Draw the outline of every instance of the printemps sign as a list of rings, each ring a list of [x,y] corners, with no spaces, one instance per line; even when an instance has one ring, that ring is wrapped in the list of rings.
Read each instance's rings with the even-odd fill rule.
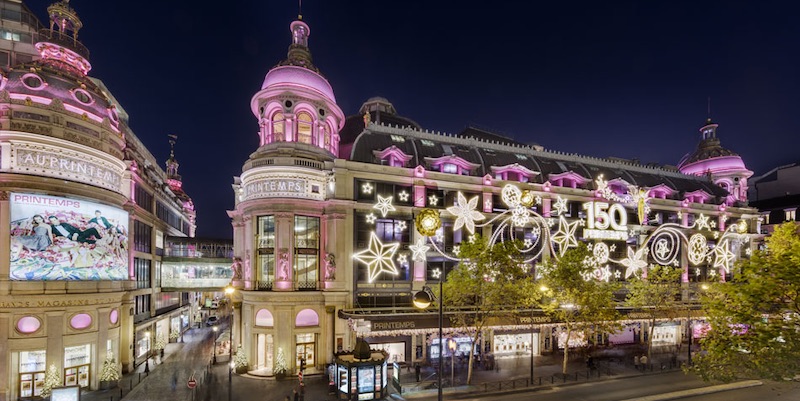
[[[631,185],[627,185],[627,193],[620,195],[610,189],[601,175],[596,180],[595,194],[606,200],[585,202],[582,207],[587,217],[567,221],[568,200],[556,195],[551,215],[547,218],[538,213],[537,208],[544,203],[541,196],[533,196],[529,190],[524,191],[510,183],[502,189],[501,198],[507,209],[490,219],[478,210],[479,197],[468,199],[459,192],[454,206],[446,208],[447,213],[455,219],[453,230],[464,229],[472,235],[476,228],[492,225],[494,229],[489,239],[491,245],[506,238],[518,238],[522,231],[522,247],[520,251],[525,257],[526,264],[540,259],[545,251],[558,259],[568,248],[577,247],[579,238],[597,240],[589,244],[594,256],[588,261],[595,269],[583,279],[605,281],[638,275],[651,264],[680,267],[681,249],[687,249],[690,262],[694,266],[704,263],[713,264],[709,276],[715,276],[714,271],[729,272],[736,258],[735,249],[748,243],[749,237],[737,233],[737,224],[725,230],[715,230],[715,223],[702,213],[692,224],[665,223],[655,227],[645,227],[650,211],[649,190]],[[407,259],[407,255],[396,256],[400,243],[384,243],[373,231],[368,248],[354,254],[354,259],[369,266],[369,282],[379,279],[383,273],[398,275],[395,263]],[[447,260],[461,261],[457,245],[449,252],[441,249],[431,237],[431,231],[427,226],[433,223],[441,224],[438,210],[424,209],[425,219],[416,219],[416,229],[425,237],[419,239],[409,248],[413,253],[412,260],[424,263],[427,252],[435,252]],[[396,210],[392,205],[392,197],[377,196],[379,202],[373,206],[383,217]],[[626,207],[635,208],[641,226],[636,228],[629,227]],[[620,241],[625,241],[625,257],[617,260],[611,257]],[[377,215],[370,213],[365,218],[367,224],[375,224]],[[709,247],[707,235],[717,242]],[[638,239],[631,245],[627,244],[631,237]],[[581,238],[577,229],[584,226]],[[721,221],[727,218],[722,210]],[[404,224],[400,226],[401,231],[407,229]],[[687,236],[687,232],[691,233],[691,240]]]

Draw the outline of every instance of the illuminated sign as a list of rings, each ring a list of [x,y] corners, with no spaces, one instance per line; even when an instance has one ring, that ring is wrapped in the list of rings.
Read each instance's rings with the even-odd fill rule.
[[[622,205],[618,203],[609,206],[608,202],[588,202],[583,204],[583,209],[587,211],[586,226],[588,227],[583,230],[583,237],[589,239],[627,240],[628,236],[627,227],[627,214]]]
[[[289,172],[271,171],[267,173],[262,172],[258,173],[250,173],[249,171],[242,175],[242,183],[239,191],[240,201],[244,201],[263,198],[299,198],[319,200],[325,200],[326,181],[324,176],[319,176],[302,172]]]
[[[12,280],[128,280],[128,213],[121,209],[83,200],[33,194],[11,193],[10,198],[10,276]]]
[[[119,192],[121,183],[124,166],[121,161],[117,164],[109,162],[82,152],[71,151],[37,145],[16,143],[14,147],[15,155],[13,162],[13,170],[30,174],[37,174],[86,183]]]

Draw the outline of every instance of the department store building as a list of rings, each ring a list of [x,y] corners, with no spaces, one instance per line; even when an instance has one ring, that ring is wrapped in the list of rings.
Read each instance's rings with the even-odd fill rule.
[[[757,211],[747,206],[747,179],[752,175],[737,154],[721,146],[714,121],[701,125],[698,146],[675,166],[647,165],[635,161],[555,152],[473,127],[458,134],[431,132],[399,114],[388,100],[378,97],[367,100],[356,114],[346,117],[336,102],[333,88],[313,62],[308,44],[311,29],[301,18],[290,24],[288,58],[269,70],[250,104],[259,129],[259,146],[250,154],[233,183],[234,209],[229,211],[234,231],[234,255],[242,260],[242,270],[237,279],[235,344],[243,346],[254,374],[273,375],[277,359],[284,359],[293,373],[304,358],[311,373],[324,371],[336,352],[353,348],[357,335],[367,338],[373,347],[388,350],[391,360],[406,363],[438,357],[435,334],[439,323],[435,313],[414,311],[410,298],[425,285],[434,285],[459,264],[458,246],[476,233],[496,241],[519,238],[532,275],[540,263],[559,256],[582,241],[589,244],[599,265],[588,279],[623,281],[655,264],[680,269],[687,300],[698,282],[731,280],[736,259],[748,257],[759,232]],[[499,320],[483,335],[479,350],[500,355],[550,352],[564,343],[559,324],[535,310],[526,318]],[[626,328],[621,333],[605,333],[601,341],[621,343],[641,341],[647,326],[638,312],[624,310]],[[664,321],[655,329],[654,342],[674,345],[682,341],[688,321]],[[471,346],[450,323],[445,310],[445,330],[467,353]],[[427,216],[442,224],[424,236],[417,224]]]

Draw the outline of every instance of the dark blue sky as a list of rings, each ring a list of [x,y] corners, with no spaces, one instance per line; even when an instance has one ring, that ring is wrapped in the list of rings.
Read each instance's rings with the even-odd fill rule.
[[[304,20],[311,28],[310,45],[315,63],[333,86],[339,105],[347,115],[355,114],[363,101],[372,96],[388,97],[400,113],[433,130],[456,133],[471,123],[550,149],[601,157],[614,156],[674,165],[696,146],[711,96],[711,116],[720,126],[718,133],[724,146],[739,153],[757,176],[778,165],[799,160],[796,138],[800,130],[800,28],[790,2],[695,1],[645,2],[566,1],[562,2],[364,1],[303,1]],[[297,1],[251,1],[217,2],[213,8],[184,0],[130,2],[73,0],[71,4],[85,23],[79,37],[91,52],[92,75],[103,80],[130,115],[130,126],[162,164],[168,155],[167,133],[180,136],[176,150],[186,191],[194,198],[198,213],[198,236],[231,237],[231,227],[225,211],[233,207],[232,177],[240,174],[242,164],[257,146],[257,123],[249,108],[250,97],[258,91],[267,71],[285,57],[290,38],[288,27],[297,14]],[[49,0],[26,0],[30,8],[44,20]]]

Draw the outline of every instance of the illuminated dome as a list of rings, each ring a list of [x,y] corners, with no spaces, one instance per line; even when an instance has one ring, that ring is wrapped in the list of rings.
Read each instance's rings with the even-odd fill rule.
[[[270,89],[283,86],[298,87],[313,90],[326,97],[330,100],[336,102],[332,87],[328,81],[318,73],[307,68],[287,65],[288,66],[278,66],[269,71],[266,76],[262,86],[262,90]]]

